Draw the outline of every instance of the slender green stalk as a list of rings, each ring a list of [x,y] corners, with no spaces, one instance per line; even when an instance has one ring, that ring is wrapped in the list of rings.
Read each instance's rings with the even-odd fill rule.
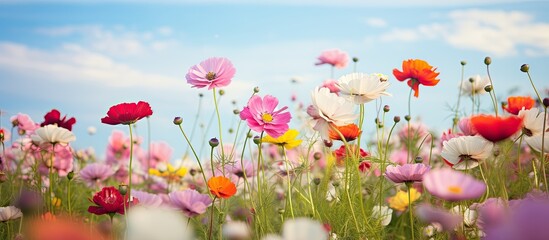
[[[294,217],[295,218],[293,207],[292,198],[292,185],[290,173],[289,171],[291,166],[287,157],[286,150],[283,145],[281,148],[283,152],[284,159],[286,166],[287,184],[288,190],[288,194],[287,198],[289,203],[290,211],[293,220]]]
[[[212,173],[212,176],[215,177],[215,169],[213,152],[214,152],[214,148],[212,145],[210,153],[210,161]],[[225,170],[223,167],[223,175],[225,175]]]
[[[221,119],[219,112],[218,104],[216,94],[216,89],[214,88],[212,89],[213,93],[213,97],[217,119],[218,124],[219,138],[221,150],[221,159],[223,168],[224,168],[225,162],[225,156],[223,144],[222,130]]]
[[[213,203],[215,203],[215,201],[217,198],[218,197],[214,197],[214,199],[213,199],[211,208],[210,223],[208,237],[209,240],[213,239],[212,238],[213,221],[214,215],[214,207]]]
[[[495,88],[493,84],[489,69],[489,65],[486,65],[487,69],[487,73],[491,86],[492,90],[489,93],[491,97],[494,107],[494,109],[496,117],[498,116],[498,112],[497,99],[495,92]]]
[[[199,157],[198,156],[189,139],[185,133],[181,125],[178,125],[180,130],[189,146],[194,155],[197,162],[198,163],[201,170],[201,173],[203,177],[205,183],[207,183],[207,181],[204,170]]]
[[[68,180],[67,187],[67,200],[68,206],[69,216],[72,216],[72,211],[71,194],[71,185],[72,179],[70,180]]]
[[[411,131],[411,98],[413,89],[411,88],[409,93],[408,100],[408,114],[409,120],[407,120],[407,133],[408,140],[407,138],[408,145],[407,163],[411,163],[412,152],[411,149],[412,140]],[[412,87],[413,85],[416,80],[412,80]]]
[[[131,198],[132,182],[132,178],[133,172],[132,172],[133,154],[133,149],[134,141],[133,143],[132,125],[130,124],[128,124],[130,137],[130,150],[129,169],[129,176],[128,191],[127,195]]]
[[[412,240],[416,239],[415,238],[414,233],[414,223],[413,212],[411,198],[411,184],[407,183],[408,191],[408,209],[410,221],[410,225]]]
[[[53,174],[53,169],[55,157],[55,144],[52,144],[52,152],[50,157],[49,170],[49,179],[48,194],[49,210],[52,215],[53,213],[53,187],[54,183]]]
[[[546,192],[547,190],[549,193],[549,188],[546,173],[546,168],[545,163],[546,165],[545,154],[545,138],[546,130],[545,132],[547,121],[547,107],[543,104],[543,100],[534,84],[530,74],[529,71],[526,71],[527,75],[532,86],[537,96],[538,100],[540,103],[540,105],[544,107],[544,112],[543,129],[542,133],[541,154],[541,165],[543,177],[544,184],[546,188]]]
[[[461,78],[460,85],[458,93],[457,106],[456,105],[455,115],[453,121],[453,132],[457,131],[456,130],[458,120],[457,122],[457,120],[459,116],[459,111],[460,101],[462,93],[461,91],[462,91],[464,79],[464,65],[462,65],[461,72]]]

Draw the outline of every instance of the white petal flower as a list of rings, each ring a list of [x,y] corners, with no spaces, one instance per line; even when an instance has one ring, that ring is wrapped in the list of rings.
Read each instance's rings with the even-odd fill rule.
[[[381,224],[382,226],[386,226],[391,222],[393,210],[390,208],[386,206],[382,206],[376,205],[372,210],[372,216],[377,219],[379,219],[381,220]]]
[[[283,226],[283,240],[313,240],[328,239],[328,232],[324,228],[321,223],[318,222],[311,219],[305,218],[295,218],[297,219],[286,220]]]
[[[493,144],[490,142],[479,136],[459,136],[451,139],[443,143],[443,148],[441,154],[441,156],[448,162],[454,165],[451,167],[457,170],[461,170],[470,169],[478,166],[479,162],[488,158],[492,154]]]
[[[16,207],[12,206],[8,206],[6,207],[0,207],[0,222],[5,222],[11,220],[17,219],[23,216],[21,210]]]
[[[149,240],[153,239],[172,240],[187,240],[194,239],[192,225],[187,224],[188,220],[180,211],[174,211],[173,209],[152,207],[136,206],[128,210],[128,216],[129,228],[127,231],[127,239],[136,240]]]
[[[355,112],[355,105],[352,103],[334,93],[330,93],[330,90],[326,88],[316,88],[312,93],[312,105],[307,109],[307,113],[313,118],[313,129],[319,132],[323,139],[329,139],[329,134],[330,124],[334,124],[337,126],[345,125],[353,122],[358,116]]]
[[[531,108],[533,109],[524,110],[524,109],[520,111],[519,112],[518,116],[523,119],[523,133],[527,136],[532,137],[530,136],[541,135],[543,132],[543,123],[544,119],[543,112],[541,112],[536,108]]]
[[[224,239],[251,239],[251,231],[249,226],[245,222],[239,221],[230,221],[224,224],[223,223],[222,231]]]
[[[352,102],[356,104],[363,104],[371,101],[383,95],[390,96],[386,91],[390,84],[387,80],[381,78],[380,75],[374,74],[369,75],[364,73],[353,73],[342,76],[337,80],[337,85],[340,90],[340,94],[347,99]]]
[[[76,140],[75,135],[70,131],[64,128],[60,127],[56,125],[46,125],[46,126],[38,128],[35,132],[31,137],[32,141],[39,145],[48,144],[68,144],[68,143]]]
[[[525,138],[525,140],[530,147],[539,152],[541,152],[542,148],[542,136],[544,135],[538,135],[534,136]],[[549,154],[549,132],[546,132],[545,137],[543,142],[545,155],[546,154]]]
[[[465,206],[461,206],[461,207],[458,205],[451,209],[451,211],[452,213],[463,216],[464,217],[463,220],[465,225],[469,227],[474,227],[475,222],[476,224],[477,216],[477,212],[474,210],[472,210]]]
[[[468,95],[470,96],[482,94],[487,93],[484,89],[487,85],[491,85],[488,77],[487,76],[481,77],[480,75],[476,75],[474,76],[473,76],[468,79],[463,80],[463,83],[460,83],[461,87],[461,91],[462,95]]]

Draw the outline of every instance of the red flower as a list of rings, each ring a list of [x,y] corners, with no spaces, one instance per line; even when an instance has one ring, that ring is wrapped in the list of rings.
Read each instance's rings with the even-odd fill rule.
[[[529,96],[523,97],[525,96],[515,96],[513,97],[509,97],[507,102],[508,103],[503,105],[503,109],[510,113],[514,115],[518,115],[519,111],[523,109],[527,110],[532,108],[535,104],[535,100],[533,99]]]
[[[348,152],[344,145],[341,145],[339,149],[335,150],[334,153],[336,157],[336,162],[338,166],[342,166],[344,165],[344,161],[347,157],[347,154]],[[355,145],[349,145],[349,152],[353,155],[350,157],[352,157],[356,156],[357,146]],[[360,157],[365,158],[363,157],[368,157],[370,154],[362,149],[361,147],[360,149]]]
[[[419,85],[432,86],[437,85],[440,80],[435,78],[441,73],[436,72],[435,73],[436,69],[423,60],[415,59],[411,59],[403,61],[402,66],[402,72],[397,69],[393,69],[393,74],[397,80],[401,81],[408,80],[407,83],[414,91],[414,97],[418,97],[419,93]]]
[[[339,126],[331,125],[334,127],[341,133],[347,142],[355,140],[362,132],[356,124],[348,124],[350,125]],[[339,133],[333,129],[331,128],[330,127],[329,134],[329,138],[332,140],[340,140],[341,142],[341,137]]]
[[[101,122],[106,124],[113,125],[123,124],[126,125],[132,124],[145,117],[151,116],[153,112],[150,106],[147,102],[140,101],[137,103],[122,103],[111,107],[107,113],[107,116],[101,119]]]
[[[471,117],[471,122],[474,127],[482,137],[492,142],[497,142],[506,139],[514,134],[521,129],[522,123],[522,119],[518,117],[514,116],[507,117],[505,118],[487,115],[479,115]]]
[[[73,117],[67,120],[67,116],[65,115],[62,119],[60,112],[56,109],[52,109],[51,111],[47,113],[44,117],[45,120],[41,124],[42,127],[48,125],[55,124],[59,127],[65,128],[66,129],[70,131],[72,131],[72,126],[76,123],[76,119]]]
[[[218,177],[213,177],[209,179],[207,183],[211,193],[217,197],[222,198],[229,198],[235,194],[237,190],[235,184],[231,182],[228,178],[221,176],[216,176]]]
[[[368,161],[364,161],[360,162],[358,167],[360,171],[360,172],[364,173],[365,172],[371,168],[371,163]]]
[[[114,214],[118,213],[123,215],[125,213],[124,204],[127,209],[130,205],[134,205],[138,203],[138,199],[133,197],[133,201],[129,201],[128,196],[123,196],[116,187],[104,187],[101,191],[96,193],[93,197],[93,202],[98,206],[89,206],[88,212],[98,215],[109,214]]]

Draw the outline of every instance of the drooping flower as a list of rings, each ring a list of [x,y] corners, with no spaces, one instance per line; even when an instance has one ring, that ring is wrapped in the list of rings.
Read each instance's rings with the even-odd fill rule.
[[[78,175],[79,178],[84,181],[85,184],[90,187],[95,186],[97,186],[102,182],[106,180],[110,177],[114,175],[114,171],[112,167],[106,164],[102,163],[92,163],[87,165],[82,169],[81,169]]]
[[[224,198],[226,199],[232,197],[237,191],[235,184],[229,179],[225,177],[221,176],[217,176],[209,179],[207,184],[212,194],[219,198]]]
[[[382,226],[386,226],[391,222],[393,210],[390,208],[386,206],[381,206],[377,205],[373,207],[372,212],[372,217],[376,219],[380,219],[380,222]]]
[[[332,50],[327,50],[322,52],[320,56],[317,58],[318,62],[314,64],[317,65],[328,64],[330,65],[337,68],[343,68],[347,66],[348,60],[348,54],[338,49],[330,49]]]
[[[132,124],[143,118],[150,116],[154,113],[153,112],[149,104],[143,101],[139,101],[138,103],[121,103],[113,106],[107,111],[107,116],[102,118],[101,121],[102,123],[112,125],[117,125],[121,124],[126,125]]]
[[[163,199],[158,195],[142,191],[136,190],[132,190],[131,193],[133,197],[138,199],[139,200],[139,204],[142,205],[150,207],[160,207],[163,203]]]
[[[531,109],[535,104],[535,100],[533,99],[529,96],[511,96],[513,97],[508,97],[508,99],[507,104],[503,104],[503,109],[507,111],[509,113],[514,115],[518,115],[520,111],[524,109],[525,110]]]
[[[424,174],[430,170],[430,166],[420,163],[414,163],[416,164],[411,164],[399,165],[395,166],[391,165],[387,166],[385,174],[385,177],[395,183],[404,183],[421,182]]]
[[[296,139],[296,138],[299,134],[298,130],[293,129],[291,129],[279,137],[278,138],[274,138],[270,136],[266,136],[262,139],[262,143],[263,142],[269,143],[284,147],[286,149],[292,149],[298,146],[302,143],[302,139]]]
[[[12,220],[17,219],[23,216],[23,214],[20,209],[14,206],[9,206],[5,207],[0,207],[0,222],[4,222]]]
[[[67,119],[67,118],[66,114],[62,119],[60,112],[56,109],[52,109],[51,111],[47,113],[44,117],[45,121],[40,124],[41,127],[52,124],[56,124],[58,126],[66,129],[70,131],[72,131],[72,126],[76,123],[76,119],[74,117]]]
[[[456,201],[476,199],[483,195],[486,190],[486,185],[482,182],[469,175],[447,168],[441,168],[443,169],[432,170],[425,174],[423,180],[423,185],[429,193],[442,199],[449,201]]]
[[[407,82],[408,86],[410,86],[414,92],[414,97],[419,97],[419,85],[429,86],[433,86],[437,85],[440,80],[437,78],[440,73],[436,72],[436,68],[428,64],[426,61],[417,59],[411,59],[403,61],[402,66],[402,72],[394,68],[393,73],[397,80],[402,81],[408,80]]]
[[[214,88],[224,87],[230,84],[232,79],[236,72],[236,70],[233,66],[230,60],[226,58],[209,58],[196,65],[192,66],[188,71],[186,75],[187,83],[191,84],[193,88],[201,88],[208,87],[208,91]]]
[[[206,212],[208,207],[212,205],[212,199],[208,195],[199,193],[195,190],[186,190],[173,192],[168,195],[171,203],[173,206],[179,209],[188,217],[193,217],[202,214]]]
[[[391,95],[386,91],[390,84],[384,77],[377,74],[354,73],[350,73],[339,78],[337,82],[337,86],[340,90],[339,95],[346,98],[350,101],[356,104],[363,104],[369,102],[378,98],[384,95],[389,96]]]
[[[55,125],[49,125],[42,127],[38,128],[35,132],[31,137],[33,142],[38,145],[42,146],[46,144],[68,144],[68,143],[76,140],[75,135],[70,131],[64,128],[59,127]]]
[[[445,161],[447,163],[453,168],[459,170],[463,170],[470,169],[474,168],[478,166],[480,161],[482,161],[486,159],[492,155],[493,144],[490,142],[479,136],[459,136],[451,139],[443,143],[441,155]]]
[[[344,138],[346,142],[348,142],[352,141],[356,139],[360,136],[362,132],[356,124],[353,123],[351,124],[340,126],[336,126],[334,125],[330,128],[329,133],[329,138],[332,140],[336,140],[343,141]],[[343,138],[342,140],[341,134]]]
[[[499,117],[488,115],[479,115],[471,117],[471,123],[481,136],[488,140],[492,142],[497,142],[508,138],[513,135],[518,131],[519,131],[522,125],[522,119],[516,116],[503,117]]]
[[[137,240],[151,240],[155,239],[162,240],[191,240],[196,239],[194,236],[193,224],[187,224],[190,220],[182,213],[169,208],[159,207],[136,206],[129,211],[127,216],[128,224],[126,239]]]
[[[263,99],[259,96],[255,95],[249,99],[247,106],[240,112],[240,118],[246,121],[249,127],[254,131],[261,133],[263,131],[273,138],[277,138],[283,135],[289,128],[288,124],[291,118],[291,114],[284,110],[288,110],[286,106],[280,109],[275,110],[278,104],[278,99],[270,95],[266,95]]]
[[[358,116],[355,112],[355,105],[343,98],[333,93],[330,93],[329,89],[325,88],[316,88],[312,93],[312,105],[307,108],[308,115],[312,117],[313,123],[313,129],[319,132],[322,139],[327,140],[329,139],[329,131],[331,125],[340,126],[352,123]]]
[[[97,205],[88,207],[88,212],[98,215],[109,214],[114,214],[118,213],[123,215],[125,212],[125,208],[129,208],[130,206],[139,203],[138,199],[134,198],[130,201],[128,195],[124,196],[121,194],[117,188],[110,186],[112,187],[105,187],[100,191],[94,194],[92,201]]]
[[[461,94],[464,95],[472,96],[484,94],[486,93],[485,88],[486,86],[490,85],[490,81],[488,77],[486,76],[482,77],[479,75],[474,75],[476,76],[472,76],[466,80],[462,83],[460,83],[461,87]]]
[[[417,206],[415,209],[416,216],[423,221],[429,223],[434,223],[439,224],[444,231],[453,231],[462,221],[462,216],[448,212],[446,209],[438,208],[426,203]]]
[[[414,202],[420,198],[421,194],[415,188],[411,188],[409,189],[410,193],[410,201],[409,199],[408,192],[402,191],[399,190],[395,195],[395,196],[389,198],[389,206],[394,209],[401,212],[406,210],[410,204]]]
[[[538,108],[533,108],[526,110],[527,109],[521,110],[519,111],[518,116],[519,117],[523,119],[522,132],[525,136],[530,137],[536,135],[540,135],[543,133],[544,129],[543,130],[544,113],[540,112]]]

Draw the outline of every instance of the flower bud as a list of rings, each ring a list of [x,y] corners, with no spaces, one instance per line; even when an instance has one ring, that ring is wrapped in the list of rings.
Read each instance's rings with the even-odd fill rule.
[[[211,138],[209,141],[209,145],[213,148],[217,147],[219,144],[219,140],[216,138]]]
[[[233,112],[233,114],[238,115],[240,112],[240,110],[236,109],[234,109]]]
[[[253,135],[250,131],[247,135],[247,138],[252,138],[253,136]]]
[[[522,67],[519,69],[523,72],[525,72],[525,73],[529,71],[529,65],[528,64],[524,64],[520,66]]]
[[[233,128],[229,128],[228,131],[231,135],[234,131],[234,129]]]
[[[316,152],[313,154],[313,158],[316,160],[318,160],[322,158],[322,153],[318,152]]]
[[[321,179],[319,178],[313,178],[313,182],[315,185],[319,185],[321,181]]]
[[[225,91],[222,89],[219,90],[219,95],[222,96],[225,94]]]
[[[383,108],[384,113],[385,112],[389,112],[390,110],[390,106],[389,105],[385,105]]]
[[[379,123],[378,125],[378,129],[379,127],[380,129],[384,127],[383,123]]]
[[[542,104],[546,107],[549,107],[549,98],[544,98],[542,102],[544,103]]]
[[[282,215],[283,214],[285,213],[285,210],[281,208],[279,208],[278,211],[278,213]]]
[[[255,92],[253,93],[259,93],[260,90],[258,86],[254,87],[253,91]]]
[[[379,118],[375,118],[374,121],[374,122],[376,125],[380,123]]]
[[[189,172],[191,176],[195,176],[197,172],[196,169],[191,169]]]
[[[333,141],[329,140],[324,140],[324,145],[329,148],[333,146]]]
[[[464,60],[463,60],[459,63],[463,66],[464,66],[468,63]]]
[[[395,123],[397,123],[401,121],[401,120],[400,116],[395,116],[393,119]]]
[[[354,61],[355,63],[359,61],[360,60],[356,57],[353,57],[352,59],[353,63]]]
[[[405,115],[405,117],[404,117],[406,121],[410,121],[411,120],[411,116],[409,115]]]
[[[332,185],[337,188],[338,187],[340,186],[340,182],[338,181],[334,181],[333,180]]]
[[[423,162],[423,158],[419,156],[417,156],[414,161],[416,162],[414,163],[422,163]]]
[[[120,184],[118,189],[121,195],[125,196],[128,192],[128,186],[125,184]]]
[[[258,136],[254,136],[253,138],[253,142],[256,144],[260,144],[261,142],[261,138]]]
[[[472,83],[476,82],[475,81],[475,79],[471,77],[470,79],[469,77],[469,82]]]
[[[175,117],[173,121],[174,124],[177,125],[181,125],[183,121],[184,120],[180,117]]]
[[[198,95],[199,97],[203,97],[205,95],[203,93],[199,93]]]
[[[489,85],[485,86],[484,90],[487,92],[491,92],[493,88],[492,89],[492,85]]]
[[[72,170],[71,173],[70,171],[67,175],[67,178],[69,181],[73,179],[75,174],[74,173]]]
[[[491,58],[489,57],[485,57],[484,62],[487,66],[491,64]]]

